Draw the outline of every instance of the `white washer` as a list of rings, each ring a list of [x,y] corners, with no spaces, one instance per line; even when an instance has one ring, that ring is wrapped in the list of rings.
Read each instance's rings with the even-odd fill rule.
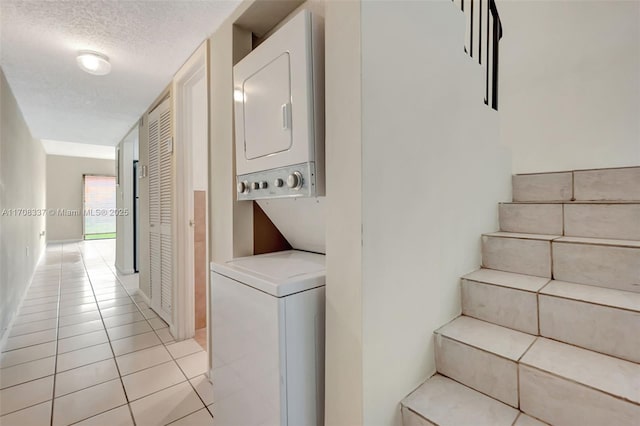
[[[324,424],[324,326],[325,296],[325,255],[293,250],[235,259],[221,264],[211,263],[211,333],[213,376],[213,384],[216,394],[231,393],[245,402],[244,407],[228,419],[218,419],[218,424],[311,426]],[[216,372],[218,368],[227,370],[228,376],[237,377],[235,381],[224,380],[216,381]]]

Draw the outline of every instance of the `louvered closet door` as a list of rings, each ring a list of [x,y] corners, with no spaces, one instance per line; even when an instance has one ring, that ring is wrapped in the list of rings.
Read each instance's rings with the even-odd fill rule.
[[[173,254],[172,231],[173,197],[173,170],[171,102],[167,99],[149,114],[149,199],[150,241],[151,296],[152,307],[167,323],[172,324],[173,306],[172,302],[173,290]]]

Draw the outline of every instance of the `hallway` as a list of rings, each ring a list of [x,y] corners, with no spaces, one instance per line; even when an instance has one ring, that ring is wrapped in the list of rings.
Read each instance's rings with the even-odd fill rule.
[[[118,276],[113,267],[115,239],[77,243],[49,245],[38,267],[0,359],[0,425],[110,425],[211,424],[213,420],[207,406],[213,403],[213,388],[204,374],[207,369],[207,354],[193,338],[176,344],[165,324],[135,292],[138,283],[130,281],[132,276]]]

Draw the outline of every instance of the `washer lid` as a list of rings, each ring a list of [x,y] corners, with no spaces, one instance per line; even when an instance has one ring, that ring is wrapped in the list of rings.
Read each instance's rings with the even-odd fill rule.
[[[239,258],[223,263],[211,263],[211,271],[230,278],[277,297],[281,297],[325,285],[325,255],[294,250],[286,251]]]

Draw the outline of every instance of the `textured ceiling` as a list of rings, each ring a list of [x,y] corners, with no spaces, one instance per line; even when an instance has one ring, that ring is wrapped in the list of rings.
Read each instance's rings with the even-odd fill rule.
[[[170,81],[174,74],[196,48],[214,31],[240,2],[230,0],[186,1],[86,0],[80,1],[0,0],[0,63],[34,137],[41,139],[107,145],[116,145]],[[95,50],[109,56],[113,71],[108,76],[94,76],[81,71],[76,64],[76,53],[80,50]]]

